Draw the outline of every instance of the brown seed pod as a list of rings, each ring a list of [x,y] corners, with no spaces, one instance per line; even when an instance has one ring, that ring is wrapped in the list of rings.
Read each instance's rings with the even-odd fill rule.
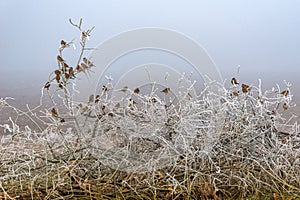
[[[90,109],[89,108],[88,106],[85,106],[80,109],[82,110],[81,114],[83,114]]]
[[[283,109],[286,110],[287,110],[289,106],[287,105],[289,104],[285,103],[283,105]]]
[[[65,78],[68,79],[70,78],[70,75],[67,73],[65,73]]]
[[[223,104],[226,103],[226,99],[222,98],[220,98],[220,102]]]
[[[95,102],[96,103],[98,103],[100,100],[100,95],[96,95]]]
[[[62,118],[60,120],[61,123],[65,122],[65,120],[66,119]]]
[[[239,92],[237,91],[235,91],[231,93],[230,96],[236,97],[239,96]]]
[[[81,63],[81,68],[83,71],[87,69],[88,67],[85,63]]]
[[[285,90],[280,93],[281,94],[285,96],[287,96],[289,94],[289,90]]]
[[[150,100],[150,103],[157,103],[159,101],[154,97],[153,96]]]
[[[192,99],[194,97],[188,92],[186,96],[188,99]]]
[[[83,57],[83,62],[88,65],[89,62],[87,58],[85,57]]]
[[[44,86],[44,88],[48,90],[51,84],[49,83],[51,82],[47,82]]]
[[[52,116],[57,116],[58,114],[55,108],[52,108],[51,113]]]
[[[134,93],[137,94],[141,93],[140,92],[140,90],[141,89],[138,88],[134,89]]]
[[[85,57],[84,56],[83,61],[88,67],[90,67],[94,66],[92,62],[90,61]]]
[[[245,84],[242,84],[242,92],[244,93],[248,93],[246,92],[250,91],[250,86]]]
[[[166,94],[168,94],[170,90],[170,88],[165,88],[165,89],[160,92],[162,92]]]
[[[130,102],[134,104],[137,104],[137,102],[136,102],[132,99],[130,99]]]
[[[57,59],[59,62],[64,62],[63,58],[59,55],[58,54]]]
[[[90,36],[86,33],[88,32],[82,31],[81,33],[81,37],[84,38],[88,36]]]
[[[90,103],[94,102],[94,95],[92,95],[94,94],[90,95],[88,103]]]
[[[53,72],[57,75],[60,75],[61,73],[61,71],[60,70],[56,70]]]
[[[102,87],[102,91],[104,91],[104,92],[108,91],[108,89],[104,84]]]
[[[73,67],[70,67],[68,71],[70,76],[73,77],[74,77],[74,72]]]
[[[233,77],[231,80],[231,84],[235,85],[239,84],[236,79],[236,78]]]
[[[58,83],[60,80],[60,75],[56,75],[56,77],[55,78]]]
[[[63,61],[62,71],[64,74],[67,70],[67,68],[69,68],[68,64],[67,64],[64,62]]]
[[[61,44],[62,46],[66,46],[68,44],[63,40],[61,40]]]
[[[78,73],[79,72],[83,70],[82,69],[80,65],[77,65],[76,69]]]
[[[83,60],[83,62],[87,64],[88,61],[86,57],[84,57]]]
[[[131,109],[134,108],[134,105],[137,104],[133,99],[129,99],[129,106]]]
[[[120,91],[124,92],[128,91],[128,86],[124,86]]]
[[[64,62],[63,65],[65,68],[69,68],[69,65],[68,64]]]
[[[62,89],[63,89],[63,84],[61,83],[59,83],[58,87]]]
[[[263,96],[258,96],[257,99],[258,97],[258,102],[262,104],[264,103],[264,101],[262,97]]]

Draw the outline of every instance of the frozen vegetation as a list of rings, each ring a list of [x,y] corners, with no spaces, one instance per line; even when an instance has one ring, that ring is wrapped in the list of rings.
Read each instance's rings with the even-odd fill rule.
[[[1,199],[214,199],[300,199],[300,128],[297,123],[289,124],[288,119],[283,117],[282,112],[293,106],[289,82],[285,84],[283,89],[278,86],[262,92],[260,80],[256,85],[248,85],[233,78],[227,87],[213,81],[206,83],[203,91],[197,93],[192,90],[194,82],[183,76],[191,85],[174,96],[171,88],[161,88],[153,83],[146,94],[141,88],[124,88],[119,91],[124,97],[117,101],[112,95],[114,89],[112,79],[107,76],[107,82],[97,94],[91,94],[84,103],[75,102],[72,95],[76,78],[79,73],[87,73],[97,67],[85,57],[87,38],[93,29],[83,30],[80,24],[71,23],[80,31],[80,40],[81,52],[75,65],[68,64],[63,53],[66,48],[73,45],[73,41],[69,42],[62,40],[57,59],[58,65],[44,85],[40,105],[45,111],[36,113],[36,108],[21,111],[9,105],[9,98],[2,98],[0,102],[0,112],[9,108],[18,115],[27,117],[32,123],[23,129],[19,127],[16,118],[10,118],[9,123],[1,123],[4,132],[1,137],[0,194]],[[50,107],[43,108],[44,99],[53,103]]]

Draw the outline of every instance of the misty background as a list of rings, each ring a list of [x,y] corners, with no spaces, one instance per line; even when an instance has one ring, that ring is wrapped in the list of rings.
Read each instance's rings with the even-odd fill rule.
[[[76,37],[78,39],[78,32],[68,21],[69,17],[76,23],[83,17],[83,28],[90,28],[95,25],[95,29],[88,42],[88,47],[95,47],[102,42],[111,37],[122,32],[137,28],[150,27],[166,28],[177,31],[191,38],[204,47],[219,69],[224,79],[230,80],[233,76],[237,76],[237,69],[240,65],[240,73],[237,78],[242,82],[249,84],[256,84],[261,78],[265,89],[277,85],[284,86],[284,79],[294,84],[291,89],[295,97],[295,102],[300,102],[300,81],[299,77],[300,71],[300,1],[288,0],[284,1],[278,0],[252,0],[202,1],[196,0],[192,1],[158,0],[147,1],[133,0],[114,0],[88,1],[70,0],[60,1],[56,0],[48,1],[28,0],[24,1],[10,0],[0,0],[0,56],[1,60],[0,67],[1,76],[0,81],[0,98],[7,96],[15,97],[17,103],[22,104],[36,101],[44,84],[48,80],[48,76],[57,66],[56,56],[62,39],[69,41]],[[76,56],[67,58],[68,63],[74,63],[78,52],[68,48],[68,53]],[[129,62],[126,58],[123,62]],[[115,68],[121,67],[122,63]]]

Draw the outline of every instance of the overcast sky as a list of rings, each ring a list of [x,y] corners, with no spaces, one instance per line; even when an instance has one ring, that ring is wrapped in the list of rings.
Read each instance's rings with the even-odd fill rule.
[[[236,0],[216,1],[212,0],[206,1],[196,0],[192,1],[158,0],[87,0],[83,1],[75,0],[53,0],[49,1],[29,0],[24,1],[18,0],[0,0],[0,56],[1,60],[0,97],[28,91],[33,93],[39,92],[38,88],[47,80],[49,73],[55,69],[60,39],[70,40],[77,36],[77,31],[67,22],[70,17],[76,22],[82,17],[84,21],[83,27],[96,26],[88,45],[94,47],[114,35],[132,29],[147,27],[156,27],[174,30],[186,35],[193,39],[205,48],[220,70],[223,77],[229,79],[236,74],[237,65],[241,65],[240,79],[248,83],[256,83],[258,78],[262,78],[266,85],[283,84],[284,79],[290,81],[296,85],[300,85],[300,1],[292,0]]]

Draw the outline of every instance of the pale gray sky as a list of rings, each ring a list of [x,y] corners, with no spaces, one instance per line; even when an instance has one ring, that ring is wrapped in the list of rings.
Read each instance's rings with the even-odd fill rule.
[[[300,73],[300,1],[292,0],[230,0],[222,1],[212,0],[206,1],[196,0],[192,1],[158,0],[145,1],[139,0],[88,0],[84,1],[74,0],[53,0],[49,1],[29,0],[24,1],[14,0],[0,0],[0,54],[1,62],[0,95],[12,95],[26,91],[39,92],[38,88],[47,80],[48,75],[56,66],[56,56],[58,52],[59,43],[61,39],[69,40],[78,35],[76,31],[69,23],[67,19],[71,18],[77,22],[81,16],[84,20],[84,27],[88,28],[94,25],[96,26],[88,45],[94,47],[113,35],[132,29],[146,27],[155,27],[171,29],[182,33],[193,39],[206,49],[219,68],[224,78],[229,79],[236,74],[237,65],[241,65],[240,78],[249,83],[255,83],[259,77],[268,85],[273,85],[277,83],[283,85],[283,78],[296,84],[300,85],[300,81],[298,77]]]

